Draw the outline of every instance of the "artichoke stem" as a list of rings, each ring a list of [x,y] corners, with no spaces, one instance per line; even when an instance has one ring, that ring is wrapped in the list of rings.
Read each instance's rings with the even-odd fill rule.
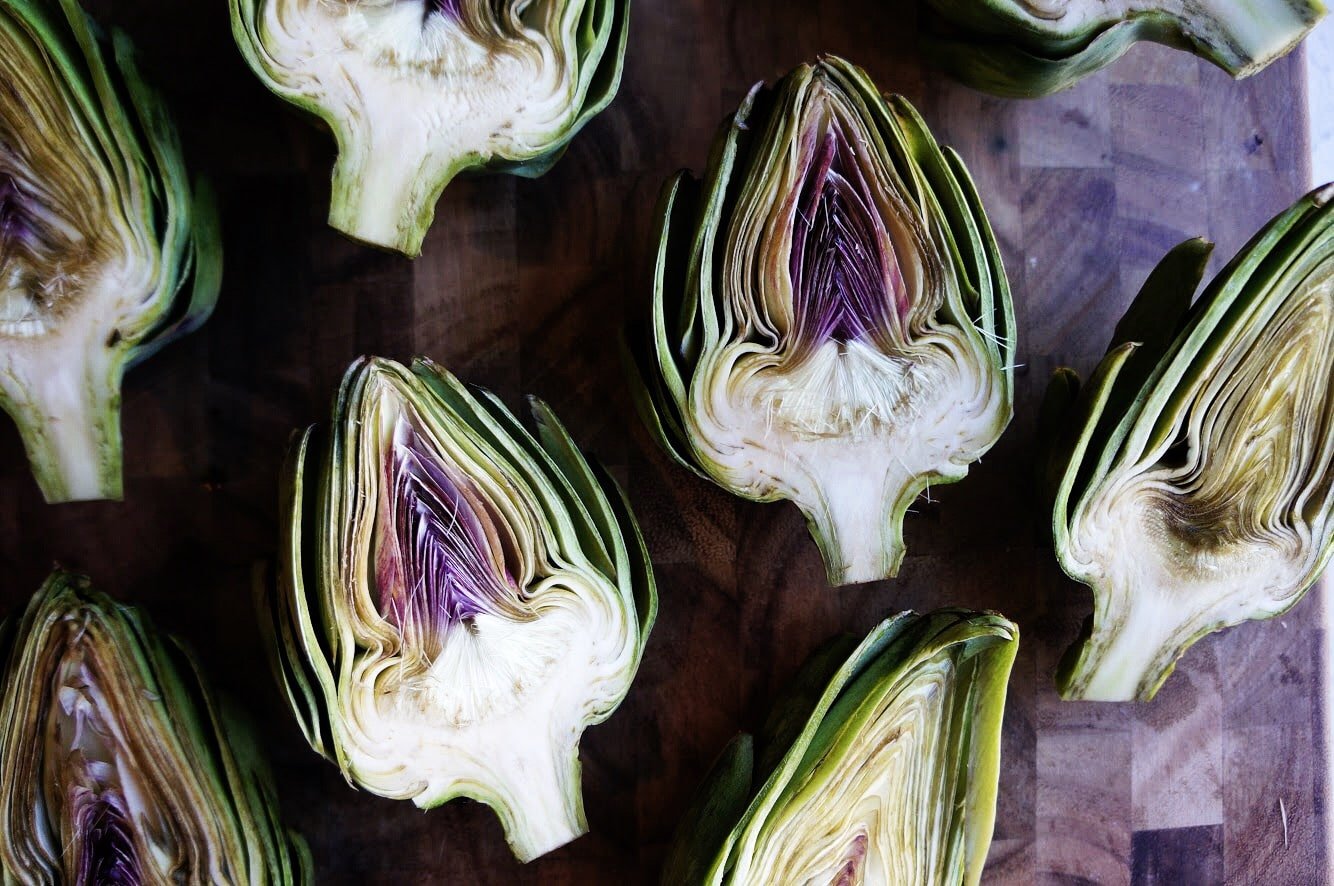
[[[835,586],[880,580],[896,575],[905,552],[900,529],[894,518],[894,498],[888,491],[901,485],[906,480],[898,471],[888,471],[878,480],[871,475],[864,464],[851,465],[835,462],[823,468],[815,488],[824,490],[825,496],[814,509],[807,511],[807,517],[824,558],[828,581]]]
[[[70,366],[30,379],[23,393],[24,399],[15,404],[15,418],[38,485],[48,503],[94,500],[120,500],[122,493],[119,373],[110,373],[98,364],[87,371],[74,371]]]
[[[1150,701],[1180,657],[1200,633],[1173,611],[1171,601],[1156,595],[1123,595],[1115,599],[1122,604],[1113,612],[1100,612],[1095,616],[1093,630],[1080,646],[1070,651],[1068,664],[1063,664],[1057,679],[1062,697],[1068,700],[1108,701]]]
[[[510,748],[506,771],[513,774],[506,799],[507,813],[504,817],[509,844],[520,861],[526,863],[572,841],[588,831],[580,791],[577,745],[568,747],[542,747],[534,743]]]
[[[333,172],[332,196],[329,222],[332,227],[361,242],[401,252],[411,257],[419,256],[423,238],[434,214],[434,205],[438,191],[429,189],[432,182],[422,181],[422,168],[416,163],[403,161],[408,154],[401,148],[384,150],[371,145],[361,150],[341,150]]]
[[[1207,47],[1219,64],[1238,77],[1249,76],[1288,52],[1306,33],[1319,16],[1318,10],[1307,0],[1260,0],[1256,2],[1240,2],[1236,0],[1209,0],[1201,5],[1198,15],[1206,21],[1197,23],[1189,33]]]

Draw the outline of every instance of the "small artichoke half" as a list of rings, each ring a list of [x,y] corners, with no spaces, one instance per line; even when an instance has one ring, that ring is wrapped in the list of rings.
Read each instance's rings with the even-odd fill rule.
[[[1084,77],[1114,62],[1138,41],[1150,41],[1192,52],[1240,79],[1255,73],[1293,49],[1326,14],[1321,0],[925,0],[936,15],[925,30],[924,47],[928,56],[953,76],[973,88],[1007,97],[1038,97],[1068,88]]]
[[[311,746],[338,764],[349,781],[384,797],[409,799],[425,809],[465,795],[495,809],[516,855],[526,862],[586,832],[577,745],[586,726],[608,718],[630,688],[656,611],[656,594],[647,553],[627,504],[609,477],[594,473],[545,404],[532,402],[539,433],[534,439],[490,393],[469,390],[438,366],[421,358],[409,369],[385,359],[363,359],[350,366],[336,402],[332,429],[301,435],[291,455],[279,586],[270,603],[279,674]]]
[[[441,192],[456,175],[466,171],[499,171],[534,178],[548,171],[580,129],[612,100],[620,83],[628,29],[629,0],[230,0],[233,33],[252,70],[278,95],[321,118],[334,133],[339,152],[333,175],[330,225],[354,239],[417,256]]]
[[[1058,670],[1058,687],[1065,698],[1114,701],[1152,698],[1188,646],[1209,633],[1249,619],[1270,618],[1294,605],[1319,576],[1334,550],[1334,210],[1334,185],[1306,196],[1263,228],[1190,305],[1212,246],[1201,240],[1186,241],[1168,254],[1153,272],[1115,332],[1109,351],[1083,389],[1072,371],[1059,369],[1049,388],[1044,421],[1053,442],[1048,478],[1054,497],[1054,548],[1065,572],[1094,590],[1094,612]]]
[[[998,786],[1002,720],[1008,678],[1018,646],[1017,626],[998,615],[943,609],[927,615],[901,614],[882,623],[859,645],[851,637],[835,641],[810,660],[784,702],[773,710],[757,745],[750,735],[739,735],[715,765],[679,828],[664,870],[663,883],[672,885],[801,883],[884,884],[977,884],[992,837]]]
[[[0,882],[7,884],[235,884],[239,886],[310,883],[312,865],[303,839],[283,829],[270,773],[242,718],[214,701],[192,656],[172,639],[159,637],[146,616],[91,589],[86,578],[56,571],[32,599],[21,619],[0,625],[0,663],[4,667],[0,712],[0,863]]]
[[[756,501],[792,500],[807,517],[833,585],[894,576],[904,555],[902,518],[917,495],[930,485],[958,481],[1003,432],[1012,414],[1014,321],[1007,279],[982,204],[958,155],[938,145],[906,99],[883,99],[863,70],[831,56],[795,70],[772,90],[756,87],[721,132],[702,183],[683,172],[667,183],[660,205],[650,328],[635,345],[640,410],[659,443],[680,462],[734,493]]]
[[[104,36],[73,0],[0,0],[0,283],[0,406],[16,420],[38,483],[48,502],[121,497],[120,385],[124,371],[202,323],[212,310],[220,285],[221,249],[214,204],[206,188],[193,190],[182,161],[180,145],[162,100],[140,78],[131,45],[122,33]]]

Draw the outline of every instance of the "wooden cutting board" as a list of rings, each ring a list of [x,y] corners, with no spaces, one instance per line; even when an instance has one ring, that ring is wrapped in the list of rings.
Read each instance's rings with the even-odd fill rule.
[[[1109,71],[1060,96],[1028,103],[984,98],[925,70],[914,52],[915,8],[882,0],[636,0],[622,94],[542,181],[487,177],[448,188],[422,258],[414,263],[349,243],[325,227],[330,140],[267,93],[238,60],[223,4],[98,0],[92,11],[135,36],[148,70],[173,101],[194,167],[212,176],[224,201],[228,271],[219,308],[207,328],[130,374],[125,390],[126,502],[44,507],[11,430],[0,432],[2,610],[16,612],[54,561],[89,572],[104,590],[149,605],[161,623],[196,645],[217,683],[248,705],[275,760],[286,817],[310,838],[322,884],[653,882],[675,822],[709,763],[738,729],[754,727],[808,653],[837,631],[862,631],[895,610],[952,604],[999,609],[1022,624],[1023,644],[1011,685],[991,883],[1318,883],[1327,875],[1320,593],[1314,593],[1279,621],[1243,626],[1197,644],[1153,704],[1062,704],[1050,686],[1053,666],[1092,603],[1054,564],[1031,481],[1036,409],[1051,369],[1065,363],[1087,373],[1148,269],[1178,240],[1204,234],[1219,242],[1215,269],[1262,223],[1307,189],[1303,68],[1294,56],[1241,85],[1185,54],[1139,47]],[[658,566],[662,612],[634,691],[611,721],[588,732],[583,745],[585,797],[594,833],[524,868],[512,860],[490,810],[462,801],[428,813],[353,790],[303,743],[270,678],[250,607],[250,567],[275,551],[278,472],[289,432],[326,415],[344,367],[361,353],[432,356],[517,407],[526,392],[546,398],[580,441],[626,482]],[[796,509],[743,503],[672,465],[655,449],[633,415],[614,340],[625,316],[646,304],[645,243],[659,183],[678,166],[702,167],[716,126],[758,79],[772,79],[822,52],[839,52],[867,67],[884,90],[905,93],[970,166],[1006,252],[1020,328],[1016,417],[1006,436],[962,484],[934,490],[907,521],[908,558],[898,580],[831,591]]]

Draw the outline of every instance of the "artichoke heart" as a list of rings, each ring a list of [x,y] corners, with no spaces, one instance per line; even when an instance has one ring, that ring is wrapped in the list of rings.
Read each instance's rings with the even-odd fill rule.
[[[233,34],[250,66],[273,92],[321,118],[334,133],[339,152],[333,175],[330,225],[358,240],[416,257],[432,220],[437,200],[448,182],[464,171],[493,170],[535,178],[550,169],[580,129],[612,100],[619,85],[628,30],[629,0],[230,0]]]
[[[104,36],[73,0],[0,0],[0,271],[0,407],[15,419],[40,489],[49,502],[122,497],[120,388],[123,371],[202,323],[213,308],[220,282],[221,248],[213,202],[206,188],[194,193],[183,164],[179,142],[160,97],[144,84],[125,35]]]
[[[1138,41],[1150,41],[1194,53],[1239,79],[1252,75],[1292,50],[1326,14],[1322,0],[925,0],[935,14],[925,30],[924,47],[929,58],[972,88],[1008,97],[1038,97],[1068,88],[1084,77],[1115,61]]]
[[[268,602],[280,676],[310,744],[339,765],[349,781],[374,793],[431,807],[463,795],[494,807],[516,855],[526,862],[585,833],[577,744],[585,727],[608,717],[626,695],[637,668],[656,610],[656,593],[646,550],[625,501],[610,478],[594,473],[548,408],[534,400],[539,433],[534,439],[491,394],[470,391],[437,365],[419,358],[410,369],[383,359],[362,359],[349,369],[336,402],[333,427],[326,433],[309,429],[290,455],[285,551],[278,587]]]
[[[1058,687],[1067,699],[1118,700],[1151,699],[1187,648],[1204,635],[1247,620],[1272,617],[1292,607],[1318,578],[1334,549],[1334,213],[1334,188],[1328,186],[1307,196],[1269,223],[1191,304],[1211,247],[1201,240],[1187,241],[1167,255],[1146,282],[1092,379],[1081,389],[1071,371],[1061,370],[1049,388],[1047,418],[1054,434],[1049,476],[1054,494],[1053,526],[1056,552],[1065,571],[1094,590],[1094,614],[1058,672]]]
[[[1008,679],[1018,645],[1018,628],[1000,615],[943,610],[923,616],[907,612],[883,622],[859,645],[849,637],[831,643],[806,665],[785,700],[774,709],[758,742],[743,734],[723,753],[679,828],[664,871],[663,883],[678,886],[791,883],[870,884],[977,884],[992,837],[999,775],[1000,733]]]
[[[0,627],[0,660],[5,666],[0,703],[0,845],[0,883],[154,884],[203,883],[255,886],[311,882],[311,863],[303,840],[280,826],[271,776],[243,721],[226,707],[215,704],[191,656],[172,640],[160,638],[144,615],[91,589],[83,577],[56,571],[33,598],[21,620]]]
[[[736,494],[756,501],[793,500],[807,516],[833,585],[894,576],[904,555],[902,520],[914,498],[929,485],[958,481],[1007,426],[1012,410],[1014,325],[1008,285],[993,234],[961,159],[939,146],[903,98],[883,99],[862,70],[833,57],[796,69],[771,91],[757,86],[719,136],[703,183],[682,172],[667,184],[659,210],[651,327],[637,356],[640,410],[660,443],[681,462]]]

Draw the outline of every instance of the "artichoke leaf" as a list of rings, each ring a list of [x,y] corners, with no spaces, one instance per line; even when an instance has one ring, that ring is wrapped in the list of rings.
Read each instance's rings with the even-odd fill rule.
[[[674,884],[764,884],[776,882],[901,883],[978,883],[992,835],[999,770],[1000,733],[1007,683],[1019,639],[1015,625],[998,615],[943,610],[924,616],[906,612],[881,624],[861,643],[827,646],[798,678],[794,694],[775,713],[758,750],[743,736],[726,751],[677,833],[662,882]]]
[[[736,494],[757,501],[792,500],[806,515],[834,585],[894,576],[904,555],[902,520],[914,498],[930,485],[957,481],[998,439],[1012,413],[1014,330],[1012,303],[998,248],[975,190],[958,156],[939,147],[916,112],[901,98],[884,99],[863,71],[832,57],[797,69],[771,90],[757,85],[718,136],[702,183],[681,175],[667,183],[658,211],[654,290],[644,336],[632,342],[638,405],[650,430],[676,459]]]
[[[628,0],[257,0],[230,0],[233,34],[249,65],[273,92],[324,120],[337,140],[338,156],[333,172],[330,225],[357,240],[417,256],[441,192],[456,175],[469,171],[498,171],[536,178],[556,162],[576,133],[614,98],[620,79],[628,30]]]
[[[973,88],[1007,97],[1037,97],[1060,91],[1117,60],[1138,41],[1150,41],[1195,53],[1238,78],[1250,76],[1291,51],[1324,16],[1326,9],[1319,0],[1068,0],[927,0],[936,20],[923,39],[926,55],[947,72]]]
[[[0,10],[0,154],[0,406],[17,422],[36,480],[50,502],[121,497],[120,385],[124,371],[201,324],[211,311],[220,285],[221,251],[216,213],[206,185],[192,185],[184,169],[179,141],[160,97],[142,80],[129,40],[119,33],[105,38],[73,0],[4,0]]]
[[[1093,618],[1056,675],[1065,698],[1112,700],[1151,699],[1188,647],[1206,634],[1248,620],[1272,617],[1289,609],[1319,577],[1334,548],[1334,285],[1334,238],[1327,186],[1308,195],[1265,227],[1205,289],[1168,342],[1134,357],[1132,341],[1114,348],[1082,391],[1060,436],[1075,443],[1054,450],[1048,475],[1057,482],[1052,528],[1058,557],[1065,572],[1094,590]],[[1193,291],[1199,274],[1178,276],[1179,291],[1160,294],[1177,305]],[[1154,272],[1159,283],[1175,275]],[[1179,250],[1164,263],[1180,261]]]
[[[299,435],[292,450],[284,502],[285,541],[278,579],[265,601],[279,679],[312,747],[338,764],[349,783],[426,809],[464,795],[493,807],[518,858],[528,861],[585,833],[577,744],[584,729],[609,717],[629,690],[656,612],[656,591],[643,539],[617,487],[590,467],[546,405],[533,403],[539,431],[535,438],[491,394],[468,388],[428,359],[407,366],[369,357],[350,366],[336,401],[332,428]]]
[[[0,706],[0,775],[11,788],[0,799],[0,880],[6,882],[289,884],[311,882],[311,860],[303,840],[282,828],[270,772],[243,718],[235,708],[215,703],[193,658],[171,639],[159,637],[143,614],[95,592],[83,577],[56,571],[33,598],[18,625],[11,626]]]

